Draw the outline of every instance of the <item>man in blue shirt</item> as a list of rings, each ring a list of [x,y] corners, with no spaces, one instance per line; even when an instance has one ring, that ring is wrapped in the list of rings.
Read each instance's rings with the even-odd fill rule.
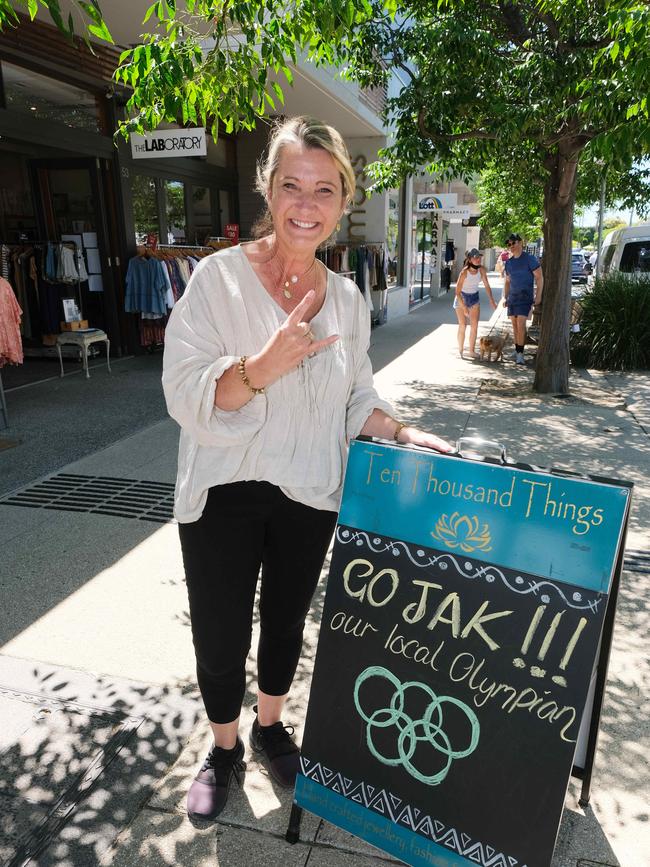
[[[507,311],[512,323],[515,346],[515,359],[517,364],[525,364],[523,353],[526,335],[526,323],[533,306],[541,303],[543,284],[543,276],[539,260],[534,256],[524,251],[522,237],[513,232],[506,242],[511,257],[505,263],[504,303],[507,307]]]

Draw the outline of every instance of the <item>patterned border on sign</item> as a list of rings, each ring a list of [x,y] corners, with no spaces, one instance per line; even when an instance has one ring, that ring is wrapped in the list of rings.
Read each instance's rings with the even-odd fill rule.
[[[600,594],[587,594],[583,589],[574,591],[567,596],[563,589],[549,580],[539,580],[514,573],[511,579],[506,573],[494,565],[474,562],[467,558],[460,558],[448,552],[437,554],[423,548],[409,545],[403,541],[388,539],[359,530],[338,525],[336,529],[336,540],[343,545],[354,544],[358,547],[364,547],[375,554],[389,551],[396,557],[405,554],[412,564],[420,568],[435,567],[443,571],[452,567],[458,575],[467,580],[482,579],[489,583],[499,580],[507,589],[519,595],[529,595],[538,596],[543,605],[551,601],[550,593],[557,594],[565,605],[575,610],[596,614],[604,596]]]
[[[341,773],[330,769],[318,762],[312,761],[301,755],[301,771],[305,777],[365,808],[373,811],[396,824],[421,835],[436,844],[451,850],[481,867],[526,867],[518,859],[500,852],[492,846],[477,840],[408,804],[400,798],[385,789],[379,789],[366,783],[353,780]]]

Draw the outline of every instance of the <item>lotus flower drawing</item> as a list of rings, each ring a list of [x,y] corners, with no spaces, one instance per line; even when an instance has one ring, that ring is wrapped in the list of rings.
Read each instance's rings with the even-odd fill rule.
[[[474,551],[491,551],[491,538],[487,522],[480,526],[478,518],[462,515],[458,512],[454,512],[450,517],[442,515],[436,525],[435,530],[431,532],[432,537],[441,542],[450,549],[458,548],[465,553],[470,553]]]

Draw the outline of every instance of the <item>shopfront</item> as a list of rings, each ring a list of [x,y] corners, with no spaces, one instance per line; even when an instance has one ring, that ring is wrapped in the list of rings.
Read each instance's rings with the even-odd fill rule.
[[[118,262],[120,241],[110,231],[120,222],[115,212],[114,179],[115,150],[110,134],[114,124],[114,105],[106,97],[106,88],[100,80],[101,71],[78,82],[72,77],[54,78],[50,70],[35,59],[39,44],[23,33],[23,45],[13,32],[10,45],[5,33],[0,38],[0,240],[2,275],[9,279],[23,311],[21,333],[25,361],[54,357],[56,340],[71,302],[82,317],[111,336],[117,352],[121,351],[121,323],[117,301],[120,289]],[[45,369],[32,365],[34,376],[42,378]],[[11,368],[5,370],[5,386],[11,379]]]
[[[195,247],[223,235],[227,225],[239,222],[235,140],[226,136],[215,143],[208,137],[205,157],[134,158],[129,143],[112,139],[126,99],[110,82],[119,52],[99,47],[93,55],[79,42],[73,46],[48,24],[33,22],[0,36],[0,243],[2,275],[9,280],[23,312],[20,333],[25,362],[20,369],[8,365],[2,369],[5,388],[48,377],[57,358],[56,341],[71,308],[77,310],[81,321],[108,334],[114,357],[142,351],[137,315],[125,309],[127,268],[138,244]],[[75,347],[63,347],[63,354],[75,356]]]

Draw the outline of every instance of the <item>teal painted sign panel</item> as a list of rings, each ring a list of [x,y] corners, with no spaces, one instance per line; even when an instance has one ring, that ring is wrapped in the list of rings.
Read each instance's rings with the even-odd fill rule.
[[[623,521],[629,501],[629,489],[580,478],[573,478],[465,460],[418,450],[402,449],[356,440],[351,447],[339,520],[342,524],[436,548],[474,556],[488,562],[592,590],[607,593],[610,584]]]
[[[630,504],[631,488],[627,484],[559,475],[522,466],[496,465],[379,443],[357,441],[352,444],[325,597],[295,797],[298,804],[414,866],[547,867],[551,862],[579,731]]]

